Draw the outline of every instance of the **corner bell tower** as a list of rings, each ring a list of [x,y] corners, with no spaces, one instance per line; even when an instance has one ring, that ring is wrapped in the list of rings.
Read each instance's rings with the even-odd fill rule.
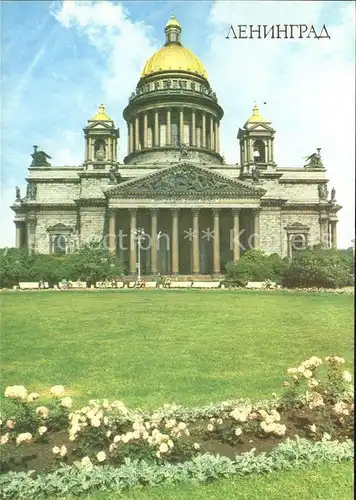
[[[256,103],[253,109],[253,114],[246,122],[243,129],[239,129],[237,137],[240,144],[240,161],[242,174],[249,174],[253,167],[257,166],[260,171],[271,170],[276,167],[274,160],[274,151],[273,146],[275,130],[271,126],[271,122],[266,121],[261,115]]]
[[[85,158],[84,165],[89,169],[103,169],[117,163],[117,148],[118,140],[120,136],[119,132],[119,128],[115,128],[114,121],[106,114],[105,106],[101,104],[97,113],[92,119],[88,120],[88,125],[84,128],[85,142]]]

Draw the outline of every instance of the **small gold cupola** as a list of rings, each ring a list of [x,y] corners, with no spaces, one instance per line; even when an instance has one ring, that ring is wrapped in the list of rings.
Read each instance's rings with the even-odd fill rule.
[[[104,104],[101,104],[99,107],[98,113],[90,120],[92,121],[112,121],[112,119],[107,115]]]
[[[180,38],[181,32],[181,28],[180,24],[173,14],[168,21],[165,28],[166,40],[166,41],[165,45],[174,44],[181,44]]]
[[[262,123],[267,121],[260,115],[260,113],[259,108],[256,102],[253,108],[253,114],[247,121],[247,123]]]

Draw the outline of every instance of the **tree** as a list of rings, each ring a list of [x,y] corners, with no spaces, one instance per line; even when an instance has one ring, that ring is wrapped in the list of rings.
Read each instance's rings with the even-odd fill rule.
[[[102,242],[93,241],[84,245],[75,253],[74,253],[69,256],[70,260],[69,265],[71,272],[71,279],[79,279],[87,281],[94,284],[98,281],[115,278],[119,276],[123,273],[123,267],[116,257],[112,255]]]
[[[352,284],[352,278],[349,263],[339,250],[329,249],[323,249],[319,247],[315,247],[312,249],[300,250],[294,253],[290,267],[286,271],[282,280],[283,286],[290,287],[310,287],[333,288],[338,288]]]
[[[23,249],[9,248],[5,248],[0,250],[0,286],[3,287],[10,288],[15,285],[18,285],[20,281],[32,281],[34,256],[28,254],[27,250]]]
[[[282,276],[289,264],[288,259],[283,259],[276,253],[268,255],[260,250],[251,249],[243,253],[237,263],[229,262],[227,263],[226,268],[227,279],[243,286],[250,281],[260,281],[258,282],[269,280],[277,282],[280,282]]]

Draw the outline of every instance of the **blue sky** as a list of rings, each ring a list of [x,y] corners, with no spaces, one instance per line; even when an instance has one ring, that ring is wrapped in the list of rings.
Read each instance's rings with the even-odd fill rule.
[[[120,158],[126,154],[126,125],[122,118],[122,111],[137,81],[145,61],[164,41],[164,25],[173,11],[183,27],[183,43],[197,54],[206,65],[211,83],[225,111],[221,129],[221,146],[228,162],[236,163],[239,158],[236,134],[251,113],[254,101],[268,103],[260,111],[276,127],[275,153],[278,167],[302,166],[302,158],[321,146],[331,184],[336,186],[338,200],[345,208],[340,212],[339,239],[341,246],[349,246],[353,237],[355,128],[354,117],[354,59],[354,28],[355,16],[352,2],[287,2],[262,2],[199,1],[195,2],[113,2],[103,0],[99,2],[62,1],[54,2],[2,2],[2,134],[1,141],[2,189],[1,212],[2,224],[1,245],[14,245],[13,213],[8,207],[14,199],[15,185],[19,185],[23,192],[33,144],[37,144],[52,156],[52,165],[74,165],[83,162],[84,144],[82,129],[102,101],[106,104],[108,112],[121,129]],[[332,40],[224,40],[230,23],[237,24],[312,24],[319,29],[326,24]]]

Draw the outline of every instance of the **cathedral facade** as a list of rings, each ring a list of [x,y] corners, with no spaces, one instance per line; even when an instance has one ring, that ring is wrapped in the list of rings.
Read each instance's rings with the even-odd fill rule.
[[[240,146],[240,164],[228,165],[220,153],[219,131],[223,113],[201,61],[181,43],[181,26],[172,15],[165,28],[166,43],[146,62],[136,88],[123,112],[128,129],[127,155],[122,165],[117,161],[118,129],[102,105],[84,129],[85,157],[81,166],[51,167],[49,156],[35,146],[27,180],[27,190],[24,198],[16,189],[16,199],[11,208],[15,211],[16,245],[37,253],[64,254],[75,251],[79,246],[94,239],[103,241],[122,262],[127,274],[136,274],[139,259],[143,274],[200,274],[219,275],[228,261],[237,261],[245,250],[255,248],[286,257],[307,245],[337,246],[337,213],[341,208],[336,202],[334,189],[328,194],[326,173],[319,150],[307,159],[307,164],[299,168],[278,168],[274,160],[274,145],[275,131],[270,123],[262,117],[256,104],[251,116],[237,134]]]

